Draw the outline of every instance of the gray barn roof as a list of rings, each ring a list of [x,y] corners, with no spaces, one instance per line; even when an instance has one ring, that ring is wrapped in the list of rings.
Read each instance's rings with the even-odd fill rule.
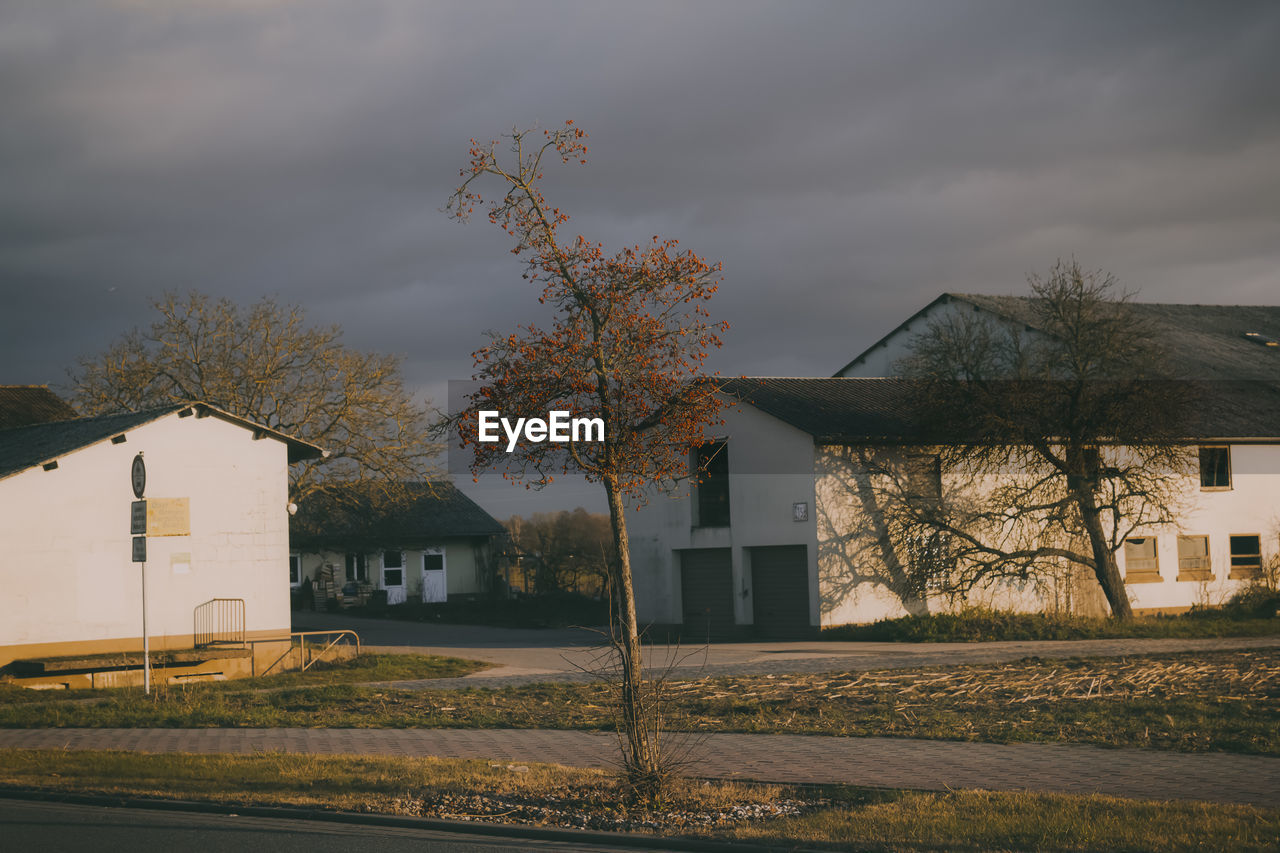
[[[450,482],[405,482],[406,493],[388,501],[350,487],[312,495],[300,503],[299,512],[290,521],[291,547],[312,550],[362,550],[419,546],[450,538],[488,537],[503,534],[504,527]]]
[[[1152,327],[1156,341],[1164,353],[1168,378],[1191,379],[1251,379],[1280,381],[1280,346],[1267,346],[1260,339],[1245,337],[1250,332],[1280,342],[1280,306],[1207,305],[1130,302],[1129,307]],[[936,306],[950,302],[963,302],[1014,323],[1035,329],[1038,323],[1033,297],[951,293],[944,293],[845,366],[841,372],[855,365],[873,350]]]
[[[892,378],[741,378],[723,384],[724,392],[814,437],[818,444],[861,444],[922,442],[928,440],[911,416],[916,388],[912,381]],[[1280,442],[1280,381],[1190,382],[1198,405],[1180,427],[1186,441],[1221,440]],[[957,435],[932,437],[931,442],[963,441],[964,419],[958,412],[953,424]],[[1016,383],[1008,383],[1015,393]]]
[[[0,480],[33,467],[44,465],[70,453],[110,439],[135,428],[183,410],[190,410],[198,416],[214,416],[287,443],[290,461],[318,457],[323,453],[318,447],[227,413],[202,403],[170,405],[141,411],[104,415],[38,424],[0,431]]]

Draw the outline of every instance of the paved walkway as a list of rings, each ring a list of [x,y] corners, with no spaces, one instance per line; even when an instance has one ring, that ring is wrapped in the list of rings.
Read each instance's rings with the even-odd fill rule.
[[[707,677],[807,673],[848,672],[933,666],[1004,663],[1030,658],[1116,657],[1126,655],[1192,651],[1209,651],[1280,646],[1280,636],[1250,638],[1081,640],[1077,641],[1013,641],[970,643],[834,643],[816,642],[720,644],[709,647],[651,650],[647,663],[664,669],[672,664],[671,676],[683,679]],[[529,669],[502,664],[464,677],[393,682],[388,684],[403,689],[454,689],[471,687],[496,688],[549,681],[581,682],[595,679],[588,672],[595,649],[567,648],[559,651],[559,666]],[[475,659],[491,660],[502,657],[487,650],[437,649],[433,652]],[[368,647],[372,650],[392,652],[423,650],[400,647]]]
[[[1280,646],[1280,636],[1248,638],[1176,639],[1122,639],[1066,641],[1007,641],[972,643],[910,643],[823,641],[819,640],[688,645],[672,653],[666,646],[654,646],[649,663],[663,667],[674,662],[677,677],[857,671],[924,666],[1013,662],[1027,657],[1060,658]],[[599,634],[585,629],[512,629],[353,617],[343,614],[294,612],[294,630],[352,629],[358,632],[367,651],[398,653],[429,653],[489,661],[494,667],[462,678],[396,682],[397,687],[419,689],[473,687],[501,687],[545,681],[586,681],[598,648]]]
[[[698,775],[788,783],[833,783],[922,789],[971,788],[1072,793],[1099,793],[1142,799],[1198,800],[1280,807],[1280,758],[1218,753],[1195,754],[1063,744],[993,744],[878,738],[852,738],[788,735],[709,734],[687,741]],[[615,767],[617,739],[608,733],[537,730],[404,729],[0,729],[0,748],[113,749],[147,752],[248,753],[273,751],[326,754],[362,754],[479,758],[506,762],[550,762],[582,767]]]

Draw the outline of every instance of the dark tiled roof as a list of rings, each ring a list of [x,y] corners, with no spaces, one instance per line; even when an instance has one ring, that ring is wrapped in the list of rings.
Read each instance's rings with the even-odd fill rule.
[[[929,440],[910,413],[917,404],[917,387],[908,380],[885,378],[743,378],[727,382],[724,391],[760,410],[813,436],[818,443],[840,444],[907,443]],[[1177,382],[1197,403],[1179,430],[1184,440],[1211,439],[1255,439],[1280,441],[1280,382],[1234,381],[1230,382]],[[934,435],[932,441],[962,440],[968,430],[962,413],[958,413],[947,428],[955,431],[945,436]],[[1017,393],[1016,383],[1009,383],[1010,393]]]
[[[1129,307],[1150,326],[1156,343],[1162,350],[1166,378],[1219,380],[1250,379],[1280,381],[1280,346],[1268,346],[1246,337],[1246,333],[1255,333],[1280,342],[1280,306],[1251,306],[1128,302]],[[857,357],[839,372],[848,369],[886,340],[937,305],[953,301],[965,302],[1017,324],[1038,329],[1034,297],[954,293],[945,293]]]
[[[1250,331],[1280,342],[1280,306],[1205,305],[1129,302],[1129,308],[1140,318],[1149,323],[1168,363],[1167,376],[1171,378],[1204,379],[1256,379],[1280,381],[1280,346],[1267,346],[1245,337]],[[947,294],[951,298],[965,301],[1025,325],[1036,327],[1035,300],[1029,297],[964,294]]]
[[[289,447],[289,461],[318,457],[321,453],[320,449],[308,443],[255,424],[202,403],[169,405],[141,411],[102,415],[33,425],[0,431],[0,478],[49,462],[69,453],[109,439],[129,430],[184,409],[193,408],[198,414],[214,416],[283,441]]]
[[[0,386],[0,430],[15,428],[36,424],[72,419],[78,416],[74,409],[45,386]]]
[[[910,418],[910,383],[902,379],[742,378],[730,381],[722,387],[731,395],[778,419],[814,436],[819,442],[850,443],[906,439],[919,436]]]
[[[334,490],[309,497],[300,504],[298,513],[291,518],[291,547],[341,550],[424,545],[447,538],[495,536],[504,532],[503,526],[451,483],[442,481],[403,484],[407,494],[391,499],[376,499],[352,489]]]
[[[38,424],[0,431],[0,478],[52,461],[61,456],[108,439],[185,407],[176,405],[138,412],[115,414]]]

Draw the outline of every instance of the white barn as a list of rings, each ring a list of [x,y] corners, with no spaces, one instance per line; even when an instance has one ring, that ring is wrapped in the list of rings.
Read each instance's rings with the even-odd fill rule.
[[[688,637],[801,636],[823,627],[888,618],[953,606],[940,597],[918,596],[878,553],[869,493],[860,487],[860,451],[914,452],[911,427],[897,412],[902,383],[894,379],[825,379],[743,379],[728,386],[745,400],[724,414],[726,423],[702,452],[715,454],[708,479],[672,494],[654,494],[644,506],[630,510],[628,520],[639,613],[644,621],[663,626],[683,626]],[[1216,470],[1212,483],[1186,477],[1184,512],[1175,528],[1136,531],[1116,555],[1135,612],[1179,612],[1198,604],[1220,604],[1256,577],[1265,563],[1280,557],[1280,429],[1261,436],[1257,425],[1280,413],[1280,386],[1270,385],[1255,417],[1219,419],[1219,430],[1186,440],[1189,460],[1204,450],[1220,455],[1227,468]],[[1101,613],[1104,605],[1095,580],[1076,571],[1034,581],[995,582],[972,592],[968,602],[1003,608]],[[942,475],[942,489],[965,488],[962,477]]]
[[[142,566],[146,571],[148,635],[154,653],[194,649],[199,608],[218,598],[242,601],[237,629],[263,660],[278,655],[290,640],[289,590],[288,463],[321,455],[319,448],[197,402],[123,414],[73,419],[0,431],[0,538],[7,554],[0,575],[0,667],[15,661],[138,652],[142,647]],[[150,505],[145,563],[134,562],[131,516],[133,466],[140,456],[145,470],[144,494]]]
[[[737,395],[751,400],[728,412],[707,450],[715,460],[709,482],[654,497],[629,515],[633,565],[641,618],[656,624],[682,626],[693,635],[800,635],[831,625],[869,621],[944,606],[939,600],[904,593],[893,566],[878,558],[867,532],[869,507],[848,483],[858,479],[857,452],[867,448],[912,449],[912,426],[895,415],[893,379],[914,338],[934,320],[956,312],[971,313],[1024,336],[1042,336],[1030,298],[944,293],[845,365],[833,379],[740,380]],[[1210,454],[1217,472],[1211,483],[1187,477],[1185,506],[1176,525],[1130,537],[1116,555],[1136,612],[1174,612],[1221,602],[1252,580],[1280,548],[1280,385],[1280,307],[1182,305],[1131,303],[1132,309],[1153,329],[1165,351],[1166,376],[1171,379],[1256,381],[1257,392],[1222,417],[1211,411],[1205,428],[1187,439],[1188,454]],[[999,583],[974,591],[971,600],[991,606],[1101,613],[1106,606],[1093,578],[1069,572],[1033,583]]]

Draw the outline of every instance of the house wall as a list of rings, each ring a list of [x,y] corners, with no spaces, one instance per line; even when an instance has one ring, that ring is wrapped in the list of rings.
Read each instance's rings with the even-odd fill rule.
[[[254,440],[251,431],[214,417],[179,417],[175,414],[127,431],[124,444],[104,442],[61,456],[55,470],[30,469],[0,481],[0,535],[6,558],[0,569],[0,666],[16,658],[136,650],[142,649],[141,565],[131,562],[130,505],[134,498],[129,482],[133,457],[143,451],[147,472],[146,498],[190,498],[190,536],[148,537],[147,585],[148,625],[152,649],[191,648],[194,607],[212,598],[244,598],[246,632],[252,639],[289,635],[287,495],[287,446],[275,439]]]
[[[810,625],[823,627],[975,606],[1018,611],[1106,615],[1105,599],[1090,569],[1063,564],[1028,579],[997,579],[981,584],[958,600],[927,590],[923,600],[894,576],[878,548],[873,506],[858,486],[849,455],[866,449],[815,447],[810,436],[748,406],[727,415],[725,428],[715,437],[728,437],[730,481],[730,527],[696,528],[688,483],[674,493],[652,495],[646,505],[629,510],[628,518],[638,611],[642,622],[676,626],[683,621],[680,553],[686,549],[721,548],[730,549],[735,624],[746,627],[753,623],[751,547],[770,545],[806,545],[810,577]],[[1231,445],[1232,482],[1230,490],[1201,491],[1196,473],[1187,476],[1179,525],[1134,533],[1158,537],[1159,582],[1126,583],[1131,602],[1137,612],[1177,612],[1198,605],[1221,605],[1250,581],[1230,578],[1229,536],[1236,533],[1260,536],[1263,561],[1280,560],[1280,445]],[[1208,535],[1213,577],[1206,581],[1178,580],[1178,535]],[[949,496],[994,485],[956,472],[944,473],[943,488]],[[812,510],[806,523],[792,522],[792,503],[807,500]],[[1122,575],[1129,577],[1122,548],[1117,557]]]
[[[956,313],[976,313],[992,322],[1024,334],[1042,335],[1038,332],[1029,332],[1021,326],[966,302],[950,301],[928,306],[900,328],[893,331],[869,350],[860,355],[856,361],[835,373],[836,377],[866,378],[889,377],[901,375],[896,365],[910,354],[913,339],[928,330],[930,323]]]
[[[745,405],[724,412],[725,424],[707,438],[727,439],[730,491],[730,526],[721,528],[694,527],[694,505],[687,480],[673,493],[652,492],[643,505],[629,508],[627,515],[638,616],[641,622],[675,626],[682,622],[680,551],[684,549],[730,548],[735,624],[746,626],[753,623],[753,594],[748,548],[773,545],[804,545],[807,550],[812,625],[818,624],[816,543],[814,518],[813,441],[807,434]],[[793,521],[793,504],[799,501],[808,505],[808,521]]]
[[[862,622],[926,612],[942,612],[973,605],[1005,610],[1105,615],[1108,611],[1098,583],[1088,568],[1063,566],[1028,579],[997,579],[978,586],[965,597],[954,601],[935,594],[923,602],[906,593],[879,553],[874,515],[874,489],[857,488],[846,455],[867,451],[857,448],[820,448],[817,457],[819,573],[823,594],[823,626]],[[1221,605],[1250,583],[1246,578],[1230,578],[1230,537],[1234,534],[1260,535],[1263,562],[1280,558],[1280,445],[1231,445],[1232,483],[1230,490],[1200,490],[1197,473],[1186,477],[1178,525],[1134,530],[1133,536],[1156,536],[1160,574],[1157,581],[1145,573],[1129,574],[1123,547],[1116,554],[1132,607],[1138,612],[1181,612],[1197,605]],[[1178,535],[1209,536],[1212,579],[1178,580]],[[963,491],[988,489],[991,485],[954,472],[944,477],[943,490],[954,498]]]
[[[1249,581],[1230,578],[1229,542],[1232,535],[1251,534],[1260,536],[1263,562],[1280,559],[1280,444],[1230,444],[1231,488],[1227,490],[1201,490],[1197,480],[1188,485],[1189,504],[1178,526],[1138,531],[1156,535],[1160,582],[1126,583],[1134,610],[1182,610],[1194,605],[1219,605],[1246,586]],[[1207,535],[1209,539],[1212,581],[1179,581],[1177,539],[1178,535]],[[1129,576],[1122,548],[1117,559],[1123,575]]]

